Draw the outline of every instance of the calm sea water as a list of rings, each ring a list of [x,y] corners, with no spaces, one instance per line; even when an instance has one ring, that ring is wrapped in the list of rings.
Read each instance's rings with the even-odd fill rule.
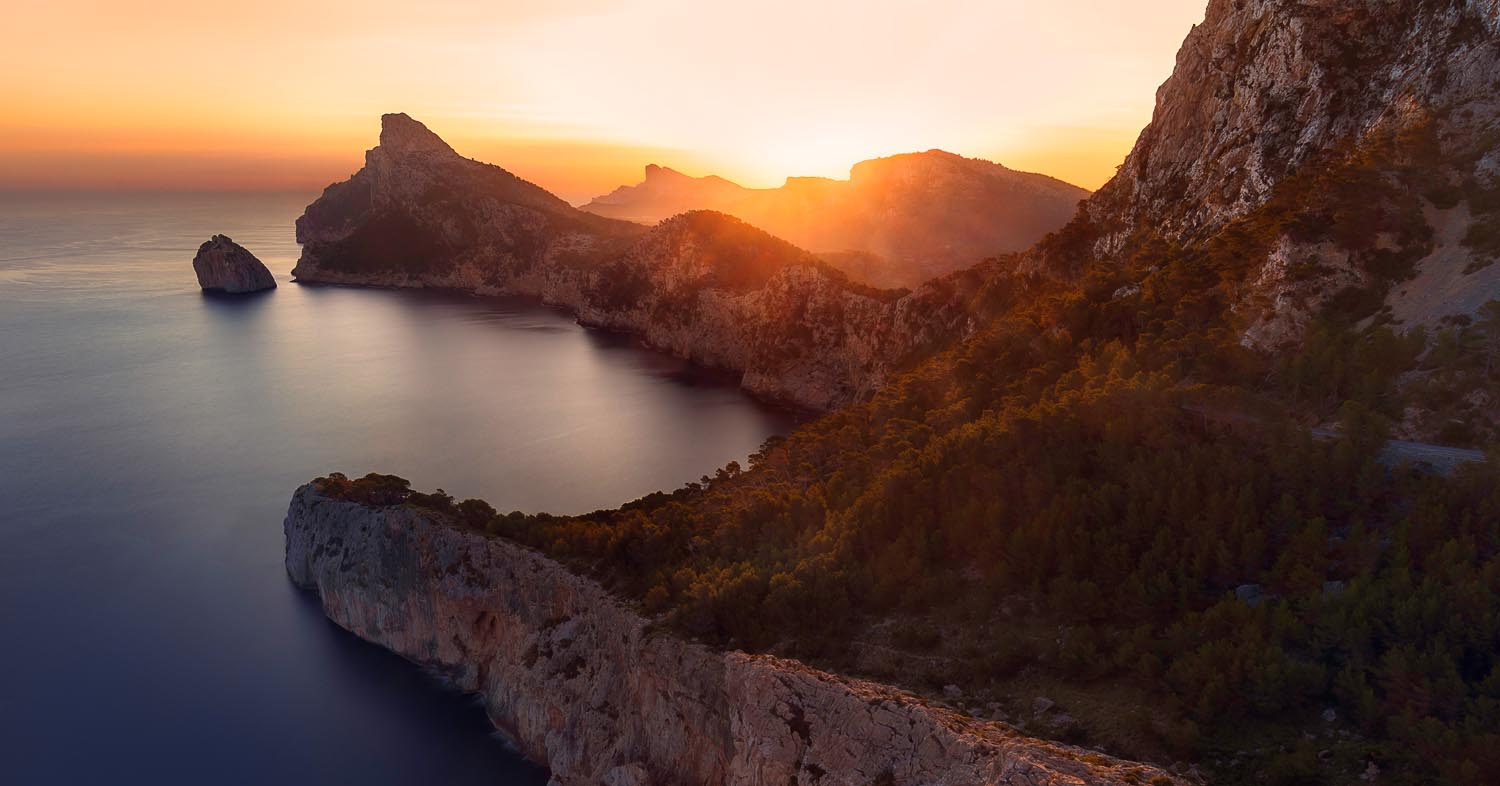
[[[284,576],[281,521],[294,487],[330,470],[392,472],[457,495],[485,497],[502,510],[582,512],[679,485],[750,453],[768,436],[791,428],[791,416],[757,405],[732,386],[624,339],[581,329],[562,313],[522,303],[434,294],[296,286],[287,275],[297,255],[291,223],[312,195],[4,195],[0,203],[0,782],[17,784],[178,783],[540,784],[545,775],[502,748],[471,700],[443,691],[409,664],[337,630]],[[202,295],[189,264],[198,244],[219,231],[231,235],[270,265],[281,286],[272,293],[238,299]]]

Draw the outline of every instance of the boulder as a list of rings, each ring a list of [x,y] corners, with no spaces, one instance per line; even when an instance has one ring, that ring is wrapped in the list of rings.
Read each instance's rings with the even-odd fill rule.
[[[206,291],[219,291],[232,294],[249,293],[277,287],[273,276],[266,266],[251,253],[225,235],[216,235],[200,246],[193,261],[193,267],[201,288]]]

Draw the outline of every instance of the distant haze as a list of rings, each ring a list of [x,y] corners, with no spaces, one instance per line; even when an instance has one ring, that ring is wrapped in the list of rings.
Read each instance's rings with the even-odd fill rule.
[[[469,155],[495,162],[578,203],[638,177],[642,165],[653,161],[692,174],[716,173],[751,186],[778,186],[787,175],[847,176],[850,164],[866,158],[937,147],[1096,188],[1110,176],[1151,114],[1156,87],[1169,75],[1177,45],[1203,13],[1204,0],[1103,0],[916,2],[770,0],[754,4],[669,0],[462,0],[430,3],[336,0],[205,3],[187,0],[60,0],[11,8],[0,39],[0,188],[280,189],[318,187],[355,171],[384,111],[403,111],[426,119]]]

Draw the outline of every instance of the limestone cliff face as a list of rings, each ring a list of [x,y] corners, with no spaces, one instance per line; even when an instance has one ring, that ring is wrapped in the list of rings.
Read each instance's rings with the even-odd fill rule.
[[[287,571],[296,583],[317,593],[329,618],[349,631],[447,675],[459,689],[480,694],[492,720],[526,755],[549,766],[556,785],[639,786],[654,784],[761,786],[889,786],[1003,784],[1046,786],[1172,782],[1156,769],[1021,736],[1007,726],[971,718],[883,686],[823,673],[796,662],[765,656],[718,652],[660,631],[589,579],[516,544],[455,528],[415,508],[372,508],[327,497],[306,485],[294,493],[285,522]]]
[[[1500,61],[1500,1],[1485,0],[1211,0],[1203,23],[1196,27],[1180,48],[1174,73],[1159,90],[1154,116],[1116,177],[1087,202],[1085,213],[1103,229],[1097,250],[1108,255],[1131,234],[1146,227],[1178,243],[1201,238],[1266,202],[1278,184],[1321,155],[1358,142],[1376,131],[1403,127],[1436,115],[1454,135],[1492,126]]]
[[[905,296],[858,286],[805,251],[725,215],[703,211],[676,216],[651,229],[586,213],[499,168],[462,158],[427,128],[403,115],[386,115],[379,146],[367,153],[366,166],[349,180],[329,187],[296,223],[303,252],[293,272],[298,281],[385,286],[457,288],[477,293],[531,296],[573,310],[584,324],[637,333],[654,345],[704,364],[743,373],[744,387],[760,395],[815,409],[832,408],[869,394],[894,370],[939,342],[971,328],[964,304],[932,289]]]
[[[1153,242],[1184,248],[1201,247],[1235,225],[1248,242],[1237,249],[1250,268],[1235,309],[1246,345],[1271,350],[1294,344],[1340,292],[1386,288],[1398,328],[1440,324],[1445,318],[1473,314],[1477,305],[1500,296],[1500,276],[1480,269],[1500,252],[1484,239],[1500,236],[1500,175],[1495,151],[1500,144],[1500,2],[1490,0],[1210,0],[1204,20],[1185,40],[1172,75],[1158,91],[1154,116],[1115,178],[1085,202],[1073,224],[1025,257],[1021,272],[1069,276],[1092,265],[1119,263]],[[1442,236],[1471,238],[1468,248],[1441,247]],[[1455,214],[1469,223],[1453,228]]]

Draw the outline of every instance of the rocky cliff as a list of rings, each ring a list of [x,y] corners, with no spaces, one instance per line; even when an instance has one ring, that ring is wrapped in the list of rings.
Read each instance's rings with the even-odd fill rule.
[[[1399,326],[1439,325],[1447,318],[1473,315],[1479,304],[1500,296],[1500,272],[1487,263],[1500,254],[1500,157],[1500,4],[1493,0],[1213,0],[1178,54],[1175,71],[1158,92],[1154,116],[1116,176],[1085,203],[1076,221],[1033,253],[1022,268],[1028,272],[1073,273],[1097,264],[1119,263],[1152,244],[1200,248],[1232,231],[1237,253],[1247,261],[1237,310],[1247,345],[1273,350],[1298,341],[1309,324],[1344,292],[1369,291],[1377,308],[1384,297]]]
[[[215,235],[199,247],[192,264],[199,284],[203,290],[239,294],[271,289],[277,286],[273,276],[263,263],[250,252],[225,235]]]
[[[832,408],[869,394],[893,371],[949,337],[971,328],[965,303],[948,286],[903,295],[857,285],[810,254],[727,215],[701,211],[678,216],[650,229],[576,210],[544,190],[496,167],[461,157],[423,125],[402,114],[383,117],[380,145],[367,153],[365,167],[347,181],[333,185],[297,221],[297,237],[304,250],[293,272],[299,282],[461,289],[477,293],[531,296],[573,310],[583,324],[638,333],[649,343],[704,364],[742,373],[744,386],[758,395],[816,409]]]
[[[1153,119],[1114,179],[1087,203],[1087,215],[1112,230],[1100,238],[1100,251],[1115,249],[1128,234],[1148,228],[1179,243],[1202,237],[1267,202],[1277,186],[1305,165],[1367,140],[1383,129],[1407,127],[1437,116],[1451,133],[1480,130],[1492,124],[1496,85],[1500,5],[1494,0],[1211,0],[1203,23],[1195,27],[1180,49],[1173,75],[1160,87]]]
[[[791,178],[779,189],[749,189],[715,176],[695,178],[658,166],[648,166],[643,183],[620,188],[585,205],[583,209],[600,215],[653,222],[686,210],[709,209],[727,213],[822,255],[858,280],[878,286],[915,287],[928,280],[971,265],[987,257],[1024,250],[1071,219],[1087,191],[1044,175],[1019,172],[991,162],[933,150],[860,162],[852,168],[849,179]]]
[[[308,485],[294,493],[285,521],[287,571],[294,582],[317,593],[329,618],[355,634],[446,675],[459,689],[480,695],[493,722],[524,754],[550,767],[553,784],[627,786],[654,784],[773,786],[868,786],[1010,784],[1039,786],[1169,783],[1173,780],[1156,769],[1025,737],[1003,725],[971,718],[890,688],[835,676],[777,657],[718,652],[663,632],[596,584],[549,559],[501,539],[461,530],[421,509],[399,506],[376,508],[330,498]]]

